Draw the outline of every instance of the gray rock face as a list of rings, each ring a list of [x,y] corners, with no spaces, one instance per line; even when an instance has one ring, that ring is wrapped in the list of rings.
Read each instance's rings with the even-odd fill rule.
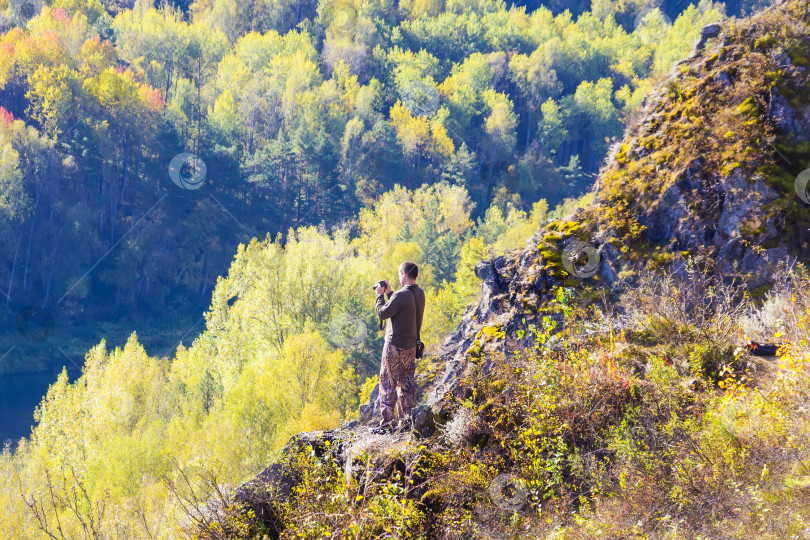
[[[701,33],[693,48],[691,57],[693,57],[700,53],[704,48],[708,40],[716,37],[720,35],[720,29],[721,31],[720,23],[714,22],[706,25],[701,29]]]
[[[769,118],[782,132],[793,134],[797,142],[804,142],[810,139],[810,124],[808,124],[808,116],[807,111],[797,111],[792,108],[784,97],[775,88],[772,92],[770,108]]]
[[[701,39],[707,39],[719,36],[720,30],[720,22],[714,22],[705,25],[701,31]]]
[[[537,258],[536,248],[537,238],[534,238],[525,249],[512,252],[488,261],[482,261],[475,266],[476,274],[482,279],[481,292],[478,302],[468,306],[458,327],[443,343],[437,355],[432,359],[435,375],[423,381],[421,401],[437,410],[445,396],[456,394],[463,379],[470,374],[473,366],[470,356],[471,349],[478,349],[479,367],[483,374],[487,374],[491,368],[493,358],[505,356],[534,345],[534,337],[529,330],[530,326],[540,327],[542,318],[535,308],[548,299],[552,288],[561,284],[532,262]],[[497,328],[499,336],[482,334],[481,330],[486,327]]]
[[[283,530],[278,511],[279,505],[288,500],[294,487],[300,480],[282,459],[274,463],[235,490],[232,496],[233,502],[240,505],[246,510],[253,510],[257,520],[267,527],[271,538],[277,539]],[[344,457],[344,442],[333,432],[309,432],[293,436],[281,452],[282,457],[298,451],[311,449],[318,458],[325,458],[327,453],[341,464]]]
[[[781,260],[789,264],[793,261],[787,257],[780,257],[781,251],[761,250],[753,246],[747,246],[741,241],[742,229],[753,217],[759,215],[761,209],[778,198],[778,193],[760,178],[749,178],[736,171],[729,178],[715,178],[713,184],[696,185],[687,172],[682,180],[672,185],[664,194],[657,205],[638,215],[639,222],[646,227],[644,237],[654,245],[668,245],[674,251],[686,250],[695,253],[713,254],[717,270],[722,274],[729,276],[750,272],[743,270],[741,263],[747,261],[746,266],[755,270],[747,284],[754,288],[770,280],[775,269],[774,263]],[[775,239],[776,225],[771,217],[765,224],[759,238],[760,243]],[[690,207],[690,197],[693,205],[696,192],[701,197],[699,213]],[[615,265],[607,277],[611,283],[616,272]]]
[[[379,384],[374,387],[374,388],[370,394],[369,399],[369,403],[360,405],[359,410],[359,415],[362,421],[369,423],[373,421],[373,418],[379,418],[381,414],[379,402]]]
[[[723,71],[719,72],[716,78],[720,83],[727,87],[733,86],[734,82],[732,77],[727,71],[723,70]]]
[[[415,433],[420,437],[428,437],[434,434],[436,428],[434,414],[429,405],[422,404],[413,409],[412,416],[412,426]]]
[[[361,484],[389,477],[400,469],[401,462],[383,456],[385,448],[401,445],[411,435],[407,433],[397,433],[386,435],[373,435],[368,426],[356,425],[328,431],[307,432],[293,436],[280,453],[280,459],[237,488],[232,495],[232,502],[246,511],[253,510],[257,520],[266,528],[270,538],[278,539],[283,531],[283,523],[279,517],[281,505],[289,501],[294,487],[302,480],[293,468],[289,466],[287,458],[298,452],[312,452],[315,458],[325,464],[332,465],[359,480]],[[419,429],[426,434],[433,429],[433,416],[428,407],[419,408]],[[364,467],[358,457],[366,453],[373,456],[368,468]]]

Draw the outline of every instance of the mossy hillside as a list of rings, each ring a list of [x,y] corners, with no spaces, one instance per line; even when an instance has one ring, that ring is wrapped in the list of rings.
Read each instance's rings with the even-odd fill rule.
[[[796,0],[778,5],[749,19],[724,21],[720,35],[708,42],[705,50],[676,65],[670,77],[648,96],[640,120],[632,124],[599,178],[592,204],[568,216],[545,223],[535,237],[535,246],[528,251],[504,256],[505,263],[499,271],[501,284],[509,286],[490,297],[496,300],[481,313],[497,313],[500,321],[511,310],[513,321],[525,316],[535,322],[554,311],[553,302],[559,288],[575,287],[580,303],[597,301],[610,284],[603,265],[599,274],[585,280],[569,274],[562,260],[565,247],[575,239],[596,246],[620,282],[636,278],[643,269],[659,271],[694,264],[711,268],[723,243],[709,245],[729,192],[770,186],[778,195],[750,196],[732,238],[740,237],[742,249],[755,251],[787,245],[790,253],[805,258],[810,251],[803,248],[810,223],[806,207],[795,195],[793,182],[797,173],[807,166],[809,143],[797,141],[777,128],[771,116],[783,96],[795,114],[810,104],[807,72],[800,69],[810,53],[806,29],[810,16],[806,5]],[[474,344],[469,350],[470,358],[479,358],[482,325],[491,324],[486,316],[467,330]],[[662,215],[667,224],[655,238],[648,229]],[[670,211],[671,192],[684,201]],[[750,288],[759,291],[763,283],[751,282]],[[660,239],[662,230],[671,236]]]
[[[568,286],[574,286],[582,284],[584,280],[572,275],[566,270],[562,260],[563,252],[562,246],[573,240],[588,242],[590,235],[590,231],[584,228],[582,223],[577,220],[577,214],[567,219],[557,219],[548,223],[544,228],[537,244],[534,249],[536,255],[532,269],[536,274],[538,268],[545,271],[548,277]],[[551,298],[557,295],[552,293]]]
[[[462,538],[471,531],[488,538],[617,538],[658,538],[660,533],[672,538],[791,538],[810,521],[806,503],[809,417],[805,408],[810,359],[791,348],[778,363],[731,350],[724,340],[724,325],[703,317],[681,320],[673,317],[675,306],[688,305],[705,294],[678,281],[662,289],[658,279],[640,284],[671,295],[639,293],[629,304],[645,299],[647,318],[635,314],[629,327],[587,335],[582,331],[603,319],[576,305],[562,311],[566,320],[555,347],[537,346],[506,357],[482,352],[491,363],[490,371],[472,370],[462,391],[445,397],[442,409],[448,413],[433,437],[391,440],[391,448],[357,455],[350,477],[343,470],[309,461],[292,498],[282,506],[287,537],[313,538],[338,531],[356,534],[359,522],[372,534],[390,530],[399,538]],[[783,337],[792,343],[807,339],[807,275],[792,291],[781,291],[782,305],[800,321]],[[480,341],[502,339],[503,327],[491,324],[479,330]],[[514,480],[513,491],[499,496],[491,487],[504,475]],[[547,329],[536,334],[540,345],[553,337]]]
[[[784,96],[794,111],[810,105],[810,84],[805,67],[810,50],[805,28],[810,17],[806,2],[792,2],[773,8],[755,17],[725,23],[720,37],[709,41],[706,52],[678,65],[670,79],[648,97],[643,121],[631,126],[608,166],[601,175],[595,204],[577,217],[582,231],[601,231],[629,260],[648,259],[656,266],[666,265],[671,257],[647,243],[638,218],[658,208],[668,190],[688,174],[699,179],[706,190],[689,194],[688,206],[699,221],[709,223],[717,217],[717,201],[711,198],[722,192],[724,179],[735,173],[743,175],[753,182],[759,178],[775,188],[780,197],[762,209],[762,216],[741,229],[747,241],[757,243],[766,223],[777,218],[783,225],[779,240],[787,242],[795,252],[807,241],[804,235],[810,223],[810,213],[793,192],[796,174],[810,165],[810,145],[780,131],[769,118],[778,95]]]
[[[504,341],[505,335],[502,325],[488,325],[481,328],[476,335],[473,343],[467,351],[467,356],[474,361],[480,361],[482,354],[482,349],[489,343],[497,341]]]

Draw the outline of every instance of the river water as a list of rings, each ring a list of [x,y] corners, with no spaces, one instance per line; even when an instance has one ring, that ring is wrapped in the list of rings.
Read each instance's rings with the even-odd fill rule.
[[[32,373],[4,374],[0,376],[0,446],[4,446],[10,438],[15,444],[21,437],[29,437],[34,420],[33,415],[35,407],[39,405],[42,399],[46,395],[48,388],[57,378],[62,369],[62,366],[55,366],[44,372]],[[70,381],[74,381],[80,374],[79,368],[69,363],[67,369]],[[77,364],[81,363],[84,359],[78,359]]]

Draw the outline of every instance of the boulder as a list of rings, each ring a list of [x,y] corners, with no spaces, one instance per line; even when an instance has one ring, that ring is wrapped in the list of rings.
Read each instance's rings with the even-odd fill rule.
[[[425,404],[421,404],[414,408],[411,415],[412,426],[413,432],[420,438],[429,437],[434,434],[436,428],[434,414],[430,406]]]
[[[705,47],[706,43],[709,39],[717,37],[720,33],[720,23],[714,22],[706,25],[702,28],[700,36],[693,49],[695,53],[700,52]]]

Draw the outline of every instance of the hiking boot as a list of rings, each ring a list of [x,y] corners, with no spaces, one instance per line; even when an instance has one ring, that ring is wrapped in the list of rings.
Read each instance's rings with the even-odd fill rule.
[[[410,421],[406,421],[401,423],[398,427],[396,431],[398,433],[410,433],[412,430],[412,425]]]
[[[386,434],[390,434],[394,431],[390,425],[381,425],[371,430],[371,433],[376,434],[382,435]]]

